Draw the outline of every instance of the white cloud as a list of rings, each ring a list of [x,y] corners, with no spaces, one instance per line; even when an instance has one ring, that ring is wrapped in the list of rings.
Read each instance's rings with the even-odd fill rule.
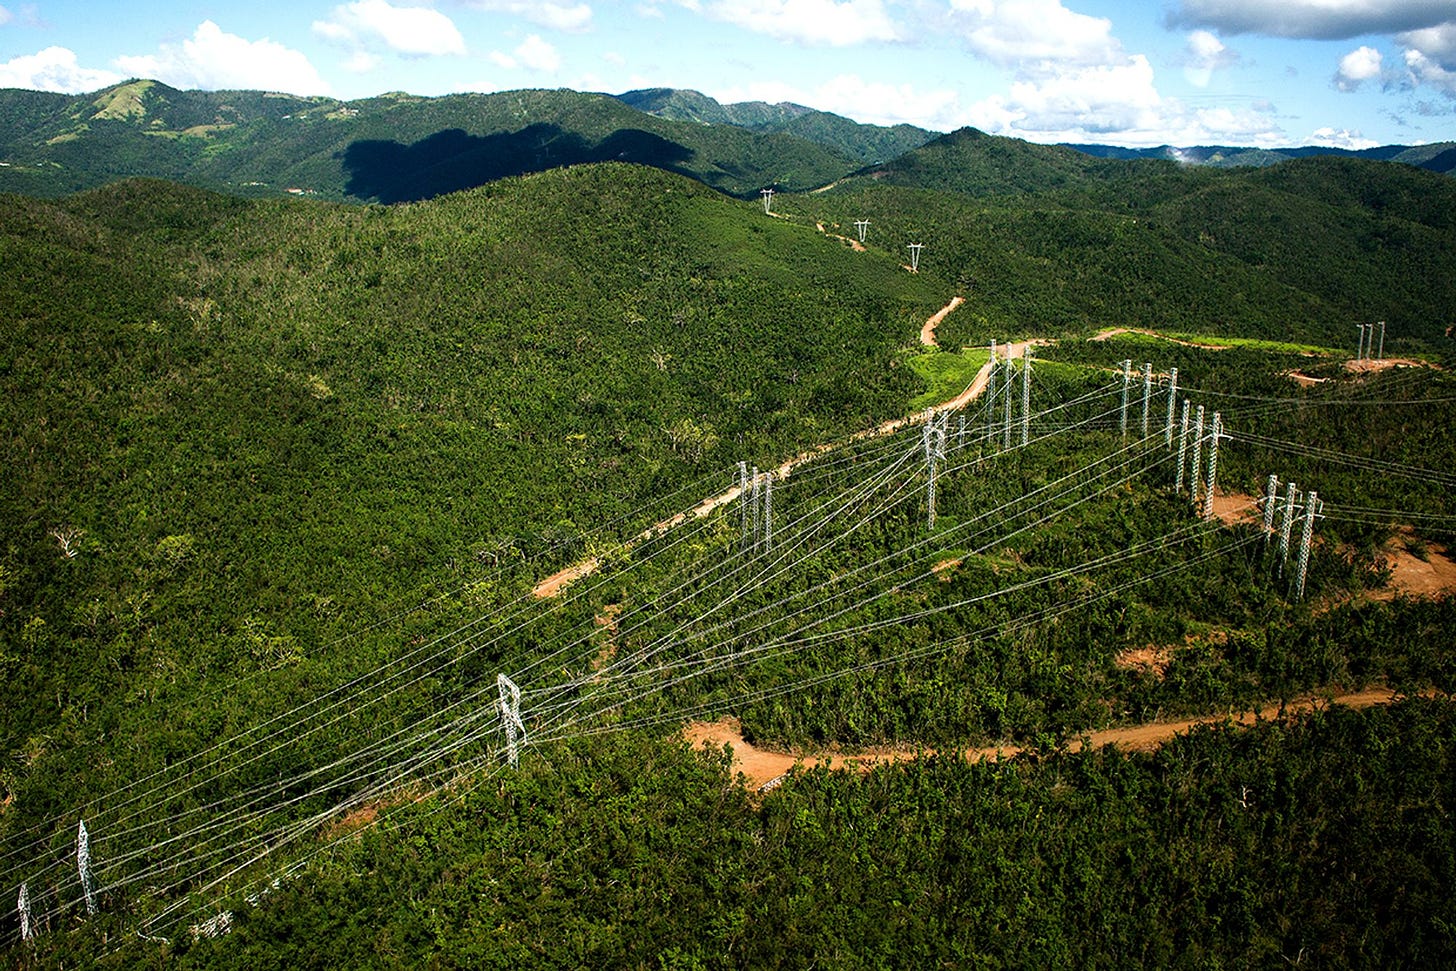
[[[1364,137],[1359,130],[1337,129],[1330,127],[1323,127],[1314,131],[1308,140],[1308,144],[1320,146],[1353,150],[1372,148],[1380,143]]]
[[[557,70],[561,63],[560,55],[554,47],[539,36],[534,34],[528,36],[510,55],[496,50],[489,53],[489,57],[495,64],[509,71],[522,67],[539,72],[551,72]]]
[[[1440,60],[1428,56],[1420,50],[1409,49],[1404,52],[1404,58],[1412,81],[1417,84],[1428,84],[1440,90],[1448,97],[1456,98],[1456,71],[1442,64]]]
[[[521,17],[540,26],[567,32],[578,32],[587,30],[591,25],[593,14],[591,7],[584,2],[569,5],[552,2],[534,2],[519,0],[469,0],[468,5],[485,11],[505,13]]]
[[[363,50],[356,50],[344,64],[345,70],[360,74],[369,73],[379,66],[380,59],[376,54]]]
[[[1226,47],[1218,37],[1206,30],[1195,30],[1188,35],[1184,67],[1184,76],[1193,86],[1202,88],[1208,85],[1215,70],[1229,66],[1237,61],[1237,55]]]
[[[1282,144],[1286,139],[1266,106],[1237,109],[1218,107],[1194,109],[1177,99],[1163,98],[1156,89],[1152,66],[1144,55],[1133,55],[1121,64],[1082,68],[1043,78],[1024,78],[1014,83],[1008,93],[994,95],[972,105],[966,113],[971,123],[989,132],[1041,142],[1106,143],[1140,147],[1221,143],[1268,145]]]
[[[313,22],[312,28],[315,34],[327,40],[348,46],[360,47],[381,45],[401,54],[415,56],[431,56],[464,54],[466,49],[464,39],[449,17],[429,7],[395,7],[385,0],[359,0],[335,7],[329,20]]]
[[[1340,61],[1334,79],[1334,84],[1339,90],[1349,92],[1355,91],[1366,81],[1380,77],[1382,71],[1383,61],[1381,53],[1373,47],[1361,46],[1345,55]]]
[[[1176,26],[1210,27],[1224,34],[1252,33],[1292,38],[1339,40],[1369,34],[1389,34],[1435,26],[1452,20],[1452,0],[1268,0],[1181,0],[1178,8],[1169,15],[1169,23]]]
[[[1111,34],[1111,20],[1081,14],[1068,9],[1058,0],[951,0],[952,20],[973,52],[999,65],[1019,65],[1024,71],[1037,63],[1043,65],[1042,73],[1051,73],[1068,66],[1108,63],[1123,56],[1122,44]]]
[[[0,6],[0,27],[8,23],[13,19],[13,15],[3,6]]]
[[[689,9],[700,10],[712,18],[783,40],[812,45],[847,46],[876,41],[892,41],[900,38],[900,31],[886,10],[883,0],[715,0],[707,4],[683,3]]]
[[[94,91],[125,80],[124,76],[105,70],[79,67],[76,54],[67,48],[52,46],[32,55],[18,56],[0,65],[0,87],[18,88],[72,94]]]
[[[267,39],[252,41],[225,32],[208,19],[198,26],[192,38],[179,44],[162,44],[157,54],[118,57],[114,64],[132,76],[153,79],[181,88],[218,89],[263,89],[304,95],[329,93],[329,87],[303,54]]]
[[[714,96],[724,103],[747,101],[786,102],[809,105],[817,109],[845,115],[863,123],[886,125],[910,124],[937,130],[947,130],[962,125],[958,94],[950,89],[919,90],[910,84],[892,84],[866,81],[855,74],[842,74],[812,89],[803,89],[777,81],[753,82],[743,86],[717,91]]]
[[[1395,40],[1405,48],[1403,54],[1412,84],[1430,84],[1451,97],[1456,98],[1456,20],[1429,28],[1402,33]]]

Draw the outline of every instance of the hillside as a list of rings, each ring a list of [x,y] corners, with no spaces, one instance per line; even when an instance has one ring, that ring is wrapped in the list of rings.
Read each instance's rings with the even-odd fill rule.
[[[6,118],[6,136],[0,143],[0,190],[51,197],[133,176],[163,178],[250,195],[276,196],[294,188],[323,199],[394,202],[423,199],[515,175],[592,161],[632,161],[687,175],[729,194],[753,196],[766,184],[802,190],[833,180],[857,164],[840,152],[786,133],[755,133],[733,126],[709,127],[658,118],[630,108],[613,97],[564,91],[528,91],[426,98],[397,94],[346,103],[254,92],[179,91],[152,81],[134,81],[90,95],[37,98],[34,92],[0,91],[0,117]]]
[[[0,924],[0,954],[31,967],[1107,966],[1450,963],[1456,790],[1456,596],[1399,594],[1394,564],[1438,566],[1456,544],[1456,383],[1447,370],[1456,205],[1443,176],[1367,160],[1311,159],[1239,172],[1100,158],[961,131],[821,192],[735,200],[686,170],[567,157],[534,140],[548,169],[434,197],[493,158],[484,135],[433,126],[512,108],[510,100],[381,98],[341,108],[331,102],[202,102],[144,83],[89,100],[30,98],[26,125],[145,144],[252,144],[263,166],[273,126],[306,121],[319,173],[349,160],[335,124],[392,126],[362,169],[402,173],[359,198],[431,198],[389,206],[245,197],[136,178],[56,199],[0,199],[0,465],[0,672],[0,871],[35,915],[24,943],[17,895]],[[814,768],[750,791],[724,751],[690,749],[684,727],[724,716],[755,746],[808,756],[866,751],[905,759],[861,774]],[[1081,745],[1089,733],[1266,708],[1291,714],[1244,729],[1206,725],[1151,753]],[[570,93],[517,92],[515,105],[608,144],[628,107]],[[1400,362],[1350,362],[1354,325],[1380,313]],[[1282,488],[1284,550],[1256,505],[1272,472]],[[1038,337],[1033,359],[990,361],[985,343]],[[1356,712],[1318,701],[1367,687],[1394,701]],[[1173,425],[1178,398],[1210,414],[1202,432]],[[739,151],[741,129],[678,122]],[[921,346],[922,325],[939,310],[938,349]],[[919,273],[904,268],[906,242],[924,242]],[[91,893],[77,859],[86,826]]]
[[[1263,168],[1219,170],[1152,160],[1099,160],[1075,152],[963,131],[944,137],[885,166],[872,167],[825,192],[778,202],[783,211],[842,226],[873,213],[870,243],[901,256],[906,242],[924,242],[927,265],[974,288],[987,323],[1010,320],[1019,330],[1048,333],[1121,321],[1192,328],[1212,322],[1227,332],[1341,344],[1353,340],[1355,323],[1383,318],[1401,338],[1438,339],[1450,323],[1456,292],[1456,184],[1446,177],[1395,163],[1316,157]],[[961,335],[983,343],[994,331],[979,326]],[[963,316],[952,327],[968,327]]]

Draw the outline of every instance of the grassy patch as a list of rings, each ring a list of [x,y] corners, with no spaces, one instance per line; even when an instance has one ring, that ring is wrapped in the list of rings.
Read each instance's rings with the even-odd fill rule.
[[[966,349],[959,352],[952,352],[935,349],[928,349],[912,356],[908,362],[911,369],[928,384],[928,389],[911,401],[911,408],[921,408],[947,401],[964,391],[981,367],[987,363],[990,354],[984,349]]]

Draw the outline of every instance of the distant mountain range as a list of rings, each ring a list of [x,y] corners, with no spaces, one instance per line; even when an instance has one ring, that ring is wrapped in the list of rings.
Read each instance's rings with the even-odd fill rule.
[[[1134,149],[1103,145],[1069,144],[1064,146],[1096,157],[1122,159],[1166,159],[1184,163],[1220,167],[1267,166],[1292,159],[1319,156],[1347,157],[1403,163],[1449,175],[1456,169],[1456,142],[1447,141],[1416,146],[1389,145],[1357,150],[1320,146],[1311,146],[1269,149],[1225,146],[1161,147],[1142,149]]]
[[[0,91],[0,190],[50,198],[136,176],[160,178],[249,196],[308,195],[343,201],[399,202],[425,199],[512,176],[575,164],[613,160],[639,163],[682,174],[733,196],[754,197],[763,186],[804,192],[904,159],[901,171],[916,165],[911,154],[947,136],[909,125],[875,126],[796,104],[752,102],[725,105],[696,91],[659,88],[609,95],[560,90],[532,90],[426,98],[397,93],[349,102],[254,91],[182,91],[154,81],[136,80],[77,97],[9,88]],[[1311,147],[1275,150],[1223,147],[1128,149],[1097,145],[1031,146],[1027,149],[1050,162],[1037,171],[1081,171],[1089,160],[1173,160],[1210,166],[1263,166],[1312,155],[1340,155],[1399,162],[1450,174],[1456,166],[1456,142],[1414,147],[1390,146],[1358,152]],[[1011,167],[1000,173],[992,192],[1018,184],[1039,190],[1050,187]],[[964,130],[1006,146],[1029,144]]]

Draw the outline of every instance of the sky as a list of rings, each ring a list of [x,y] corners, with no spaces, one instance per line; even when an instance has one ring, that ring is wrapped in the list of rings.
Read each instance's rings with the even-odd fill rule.
[[[1168,145],[1324,145],[1350,148],[1456,140],[1456,0],[710,0],[229,0],[0,0],[0,86],[83,94],[129,78],[148,78],[187,89],[259,89],[353,100],[395,90],[420,95],[562,87],[615,94],[643,87],[693,88],[722,101],[790,101],[875,124],[908,123],[943,132],[968,126],[1038,142],[1090,142],[1137,147]]]

